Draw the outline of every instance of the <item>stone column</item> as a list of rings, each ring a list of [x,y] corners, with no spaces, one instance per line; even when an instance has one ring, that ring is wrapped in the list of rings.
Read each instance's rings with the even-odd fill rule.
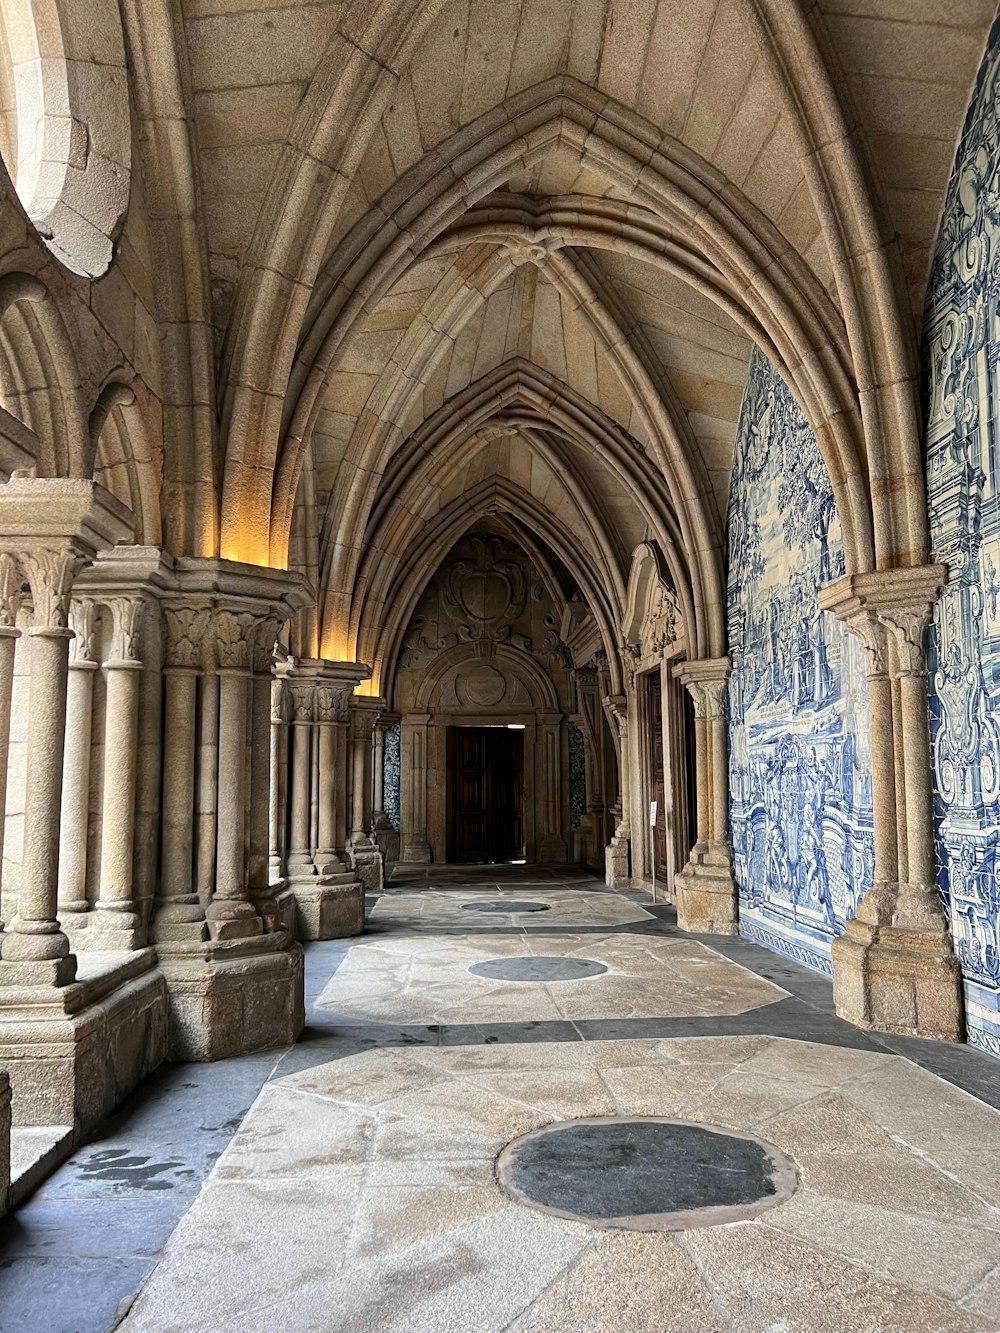
[[[612,726],[618,756],[621,810],[612,838],[605,851],[606,881],[609,887],[623,889],[631,886],[630,867],[631,814],[628,711],[626,695],[619,694],[606,696],[603,703]]]
[[[203,653],[203,673],[199,682],[199,698],[196,772],[197,776],[195,826],[196,832],[196,887],[202,902],[207,904],[215,891],[216,877],[216,843],[217,823],[220,678],[216,673],[214,644],[206,640]]]
[[[88,927],[88,941],[93,948],[138,948],[146,941],[134,900],[133,863],[138,750],[138,707],[141,664],[138,654],[139,625],[144,606],[142,597],[109,598],[108,606],[112,619],[112,636],[109,656],[105,663],[106,690],[104,768],[102,803],[101,873],[98,900]]]
[[[250,897],[261,917],[265,931],[279,931],[285,928],[276,899],[270,888],[269,866],[271,783],[270,742],[271,736],[271,694],[275,641],[281,623],[266,617],[256,628],[251,644],[253,674],[250,687],[250,717],[249,746],[246,760],[250,776],[248,882]],[[268,764],[262,761],[267,754]]]
[[[212,938],[222,940],[252,937],[263,933],[263,924],[249,893],[247,845],[248,782],[247,757],[250,678],[250,640],[255,628],[255,618],[247,613],[223,611],[216,615],[219,693],[216,871],[215,892],[206,913]]]
[[[8,762],[16,642],[21,632],[16,628],[16,618],[19,607],[23,573],[17,560],[10,553],[0,552],[0,876],[2,874]],[[0,919],[0,934],[4,928]]]
[[[336,849],[336,805],[337,801],[336,772],[337,710],[336,692],[328,685],[319,685],[316,698],[316,720],[318,757],[317,776],[317,849],[315,857],[315,868],[319,874],[342,873],[345,867],[338,857]]]
[[[336,797],[334,813],[335,844],[338,860],[346,865],[349,859],[347,848],[348,837],[347,822],[347,762],[349,745],[348,740],[349,725],[346,700],[340,699],[337,706],[334,740],[335,787]]]
[[[728,657],[681,662],[674,670],[693,698],[695,716],[697,820],[697,839],[687,863],[675,878],[676,904],[680,928],[698,933],[737,934],[738,900],[729,835],[729,788],[727,719],[728,683],[731,667]]]
[[[270,689],[270,774],[269,797],[269,871],[272,884],[285,877],[285,832],[287,805],[288,733],[289,729],[286,710],[287,687],[282,680],[272,679]]]
[[[60,848],[58,894],[59,913],[65,928],[69,929],[69,917],[88,912],[87,879],[94,674],[98,668],[95,639],[96,609],[92,600],[73,598],[70,610],[70,626],[75,636],[71,643],[67,691],[67,723],[64,747],[63,789],[60,828]]]
[[[383,808],[384,796],[384,744],[385,724],[380,720],[375,723],[373,735],[373,827],[377,826],[380,820],[385,821],[385,813]]]
[[[207,935],[207,923],[195,880],[195,781],[197,754],[197,702],[201,643],[209,624],[208,609],[194,605],[168,605],[163,609],[166,633],[165,700],[163,719],[163,760],[160,887],[152,922],[152,936],[158,943],[170,940],[202,941]]]
[[[931,767],[927,704],[926,636],[934,603],[947,580],[946,566],[934,565],[848,576],[820,592],[820,605],[840,617],[861,640],[866,652],[872,737],[875,879],[843,933],[832,944],[834,997],[838,1015],[863,1027],[961,1041],[964,1027],[960,969],[935,883]]]
[[[76,961],[57,919],[59,839],[66,714],[69,644],[72,632],[67,625],[72,581],[85,560],[70,543],[39,546],[19,556],[30,585],[34,609],[30,631],[30,676],[23,856],[15,919],[9,923],[2,943],[0,973],[2,984],[15,986],[37,984],[67,985],[76,978]]]
[[[427,735],[430,714],[409,714],[401,720],[401,777],[403,804],[401,858],[403,862],[428,863],[431,859],[431,851],[427,838]]]
[[[310,844],[311,781],[312,759],[312,734],[315,700],[315,686],[313,682],[294,680],[289,685],[291,704],[290,753],[290,804],[289,843],[287,861],[288,873],[291,878],[313,877],[316,872]]]

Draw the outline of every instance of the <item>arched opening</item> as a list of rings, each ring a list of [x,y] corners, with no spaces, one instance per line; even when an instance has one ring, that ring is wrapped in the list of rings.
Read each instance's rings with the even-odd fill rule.
[[[0,153],[22,206],[50,251],[73,272],[93,278],[105,273],[111,263],[113,246],[128,207],[131,166],[131,131],[124,44],[117,4],[112,0],[94,0],[85,7],[60,0],[2,0],[0,7]],[[100,32],[101,41],[94,45],[93,32]]]

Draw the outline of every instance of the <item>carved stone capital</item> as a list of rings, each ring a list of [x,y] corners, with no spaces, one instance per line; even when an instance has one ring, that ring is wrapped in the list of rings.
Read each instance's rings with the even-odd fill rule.
[[[167,667],[197,670],[204,664],[204,646],[209,624],[209,609],[203,605],[188,603],[168,603],[164,605],[165,643],[165,663]]]
[[[697,659],[681,662],[674,670],[674,675],[684,684],[693,700],[696,720],[709,721],[726,718],[728,696],[728,683],[731,673],[731,663],[728,657],[723,658]]]
[[[20,604],[22,588],[25,580],[24,572],[15,556],[8,552],[0,552],[0,628],[14,628]]]
[[[214,619],[216,660],[220,670],[249,672],[252,664],[253,637],[257,626],[257,618],[249,611],[217,610]]]
[[[145,599],[140,596],[127,597],[123,596],[109,598],[106,604],[112,616],[112,634],[108,660],[112,663],[136,663],[140,662],[139,639],[142,618],[145,608]]]
[[[274,678],[271,685],[271,722],[275,724],[286,724],[289,720],[290,709],[288,695],[288,690],[286,684],[283,680]]]
[[[293,680],[288,682],[288,693],[291,717],[291,721],[296,724],[310,724],[314,720],[315,710],[316,686],[314,681]]]
[[[69,615],[69,627],[75,636],[70,645],[70,664],[80,664],[92,667],[97,666],[97,654],[98,650],[96,636],[97,618],[95,601],[88,598],[72,598]]]
[[[67,629],[68,623],[71,593],[75,577],[87,559],[71,546],[55,547],[38,547],[20,554],[20,562],[25,572],[31,591],[33,607],[32,627],[37,629],[48,628]]]
[[[257,623],[251,638],[250,649],[252,670],[257,675],[271,675],[273,668],[275,644],[284,620],[276,614],[263,616]]]
[[[897,675],[921,675],[926,673],[926,635],[935,604],[948,579],[947,565],[937,564],[849,575],[821,590],[818,598],[820,606],[844,620],[865,646],[870,674],[885,674],[888,669]],[[890,639],[895,649],[895,661],[888,657],[885,650]]]

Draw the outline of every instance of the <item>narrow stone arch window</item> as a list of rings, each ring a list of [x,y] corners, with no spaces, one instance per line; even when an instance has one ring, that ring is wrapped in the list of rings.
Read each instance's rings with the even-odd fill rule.
[[[70,0],[0,0],[0,102],[0,151],[21,203],[51,252],[74,273],[97,278],[110,267],[114,244],[129,204],[131,137],[124,43],[116,0],[92,0],[85,6]]]

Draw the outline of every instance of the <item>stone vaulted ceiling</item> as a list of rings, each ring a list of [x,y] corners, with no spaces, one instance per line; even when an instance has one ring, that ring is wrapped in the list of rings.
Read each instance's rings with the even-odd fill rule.
[[[659,544],[699,654],[722,652],[722,534],[735,430],[752,347],[758,344],[789,383],[819,441],[842,515],[849,568],[918,562],[927,554],[914,336],[951,158],[994,7],[984,0],[575,0],[360,0],[344,3],[179,0],[175,7],[124,0],[122,13],[144,170],[135,172],[119,287],[147,255],[165,326],[162,395],[165,536],[174,549],[303,568],[321,588],[320,607],[300,629],[299,652],[374,662],[375,669],[440,556],[478,516],[503,513],[539,536],[572,574],[611,648],[617,647],[631,552],[644,539]],[[125,449],[104,436],[97,462],[110,479]],[[10,88],[0,88],[4,141],[16,138]],[[30,396],[30,367],[4,391],[10,406]],[[12,364],[19,361],[8,324],[0,332]]]

